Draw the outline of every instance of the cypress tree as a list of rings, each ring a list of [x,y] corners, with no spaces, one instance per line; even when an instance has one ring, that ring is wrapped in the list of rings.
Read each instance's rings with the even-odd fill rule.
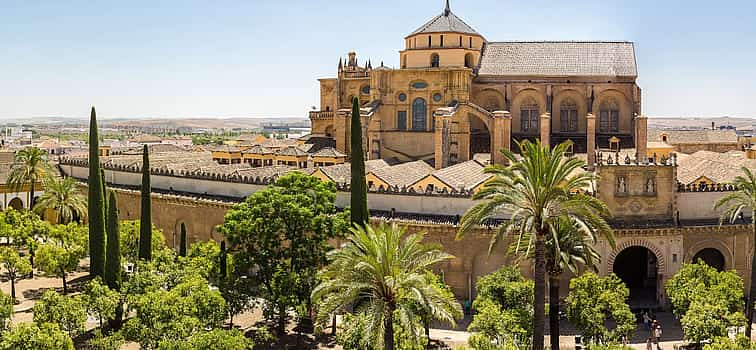
[[[185,223],[182,222],[180,228],[180,233],[179,252],[179,256],[184,257],[186,256],[187,251],[186,232],[186,228]]]
[[[104,281],[109,288],[116,291],[120,291],[121,287],[121,259],[120,248],[119,225],[119,217],[116,199],[115,192],[109,190],[108,210],[106,230],[107,234],[106,247],[106,260],[104,274]],[[116,308],[115,317],[108,321],[112,329],[116,329],[120,327],[123,313],[123,306],[120,302]]]
[[[227,257],[226,246],[225,241],[222,241],[220,245],[219,261],[220,271],[220,276],[221,282],[225,280],[227,276]]]
[[[352,101],[351,124],[351,132],[350,136],[351,146],[351,189],[350,218],[353,225],[363,225],[368,222],[369,216],[367,202],[367,188],[365,176],[365,167],[364,152],[362,138],[362,131],[360,111],[358,98],[354,97]]]
[[[144,144],[143,151],[142,182],[141,189],[141,209],[140,226],[139,249],[138,255],[139,259],[147,260],[151,260],[152,221],[151,218],[151,193],[150,174],[149,155],[148,146]]]
[[[117,206],[115,193],[110,190],[108,203],[107,232],[106,259],[104,281],[112,290],[120,290],[121,280],[121,258],[120,249],[119,226],[119,216]]]
[[[103,190],[102,177],[100,169],[99,146],[99,140],[95,108],[92,107],[91,112],[89,136],[89,164],[88,205],[90,270],[90,276],[103,276],[105,261],[105,248],[104,244],[105,228],[105,215],[104,208],[105,200]]]
[[[105,236],[107,237],[108,212],[108,202],[109,204],[108,192],[106,183],[105,178],[105,174],[104,169],[103,170],[100,166],[100,172],[102,188],[103,197],[104,197],[103,207],[103,211],[105,214],[106,234]]]

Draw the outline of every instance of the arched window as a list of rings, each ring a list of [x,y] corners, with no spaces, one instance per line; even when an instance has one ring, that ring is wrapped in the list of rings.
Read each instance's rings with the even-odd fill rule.
[[[471,53],[469,53],[465,55],[465,67],[468,68],[473,68],[474,64],[473,59],[474,61],[473,54]]]
[[[413,101],[412,110],[412,129],[416,131],[422,131],[426,130],[426,113],[427,115],[426,101],[422,98],[417,98]]]
[[[619,119],[619,104],[615,98],[611,97],[604,100],[600,105],[599,130],[602,132],[617,132],[619,128],[618,129]]]
[[[560,131],[565,132],[578,132],[578,110],[576,102],[572,98],[568,98],[563,100],[560,106]]]
[[[439,67],[440,63],[440,58],[438,54],[437,53],[433,53],[431,56],[431,67]]]
[[[538,122],[539,124],[539,106],[535,99],[530,97],[523,101],[520,107],[520,113],[521,131],[524,133],[538,133],[539,129]]]

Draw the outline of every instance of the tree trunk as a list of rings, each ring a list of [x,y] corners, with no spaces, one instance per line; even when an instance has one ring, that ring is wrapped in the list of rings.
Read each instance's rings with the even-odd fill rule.
[[[751,265],[750,286],[747,304],[746,314],[748,321],[748,338],[751,339],[751,335],[753,330],[754,312],[754,298],[756,298],[756,211],[752,212],[753,235],[754,244]]]
[[[332,317],[332,335],[335,336],[336,334],[336,326],[337,316],[335,312]]]
[[[67,290],[66,275],[64,271],[62,275],[63,289],[63,294],[65,295],[67,294]]]
[[[549,322],[550,334],[551,350],[557,350],[558,348],[560,331],[559,329],[560,317],[559,319],[560,303],[559,293],[560,287],[559,285],[560,281],[559,275],[549,275]]]
[[[431,349],[431,344],[430,339],[431,341],[430,334],[430,319],[426,317],[423,323],[424,323],[425,333],[427,341],[426,349]]]
[[[544,333],[545,311],[545,240],[546,232],[540,231],[537,234],[535,246],[534,296],[533,340],[533,350],[544,350]]]
[[[28,199],[29,206],[29,210],[32,210],[33,208],[34,192],[35,192],[34,179],[32,178],[30,182],[29,201]]]
[[[286,328],[285,330],[286,322],[286,308],[280,305],[278,307],[279,314],[278,321],[278,334],[279,338],[285,335],[286,333]]]
[[[14,304],[16,300],[15,283],[15,278],[11,277],[10,279],[11,285],[11,296],[13,300]]]
[[[386,317],[384,320],[384,329],[385,327],[384,336],[384,350],[394,350],[394,339],[393,318],[393,314],[394,308],[390,306]]]

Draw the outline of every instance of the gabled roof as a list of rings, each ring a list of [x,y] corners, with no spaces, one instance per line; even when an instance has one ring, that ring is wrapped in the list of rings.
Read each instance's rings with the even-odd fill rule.
[[[349,183],[351,179],[351,163],[340,164],[331,166],[321,167],[319,169],[323,174],[334,182],[340,184]],[[389,167],[388,163],[382,159],[366,160],[365,163],[366,174],[380,168]]]
[[[308,156],[308,153],[300,148],[301,147],[292,146],[288,146],[290,147],[281,148],[283,149],[279,150],[277,154],[280,155],[293,156],[297,157]]]
[[[447,167],[435,171],[430,175],[436,178],[450,187],[458,191],[465,190],[471,190],[492,177],[492,175],[484,173],[484,166],[477,161],[473,160],[470,160]]]
[[[267,154],[271,154],[275,153],[271,150],[263,146],[259,145],[254,145],[241,152],[244,154],[259,154],[263,155]]]
[[[426,162],[421,160],[405,163],[404,163],[393,166],[381,168],[371,171],[372,174],[391,186],[396,186],[400,187],[410,185],[421,179],[434,171],[434,168]]]
[[[312,154],[313,157],[330,157],[335,158],[346,157],[346,154],[340,152],[334,148],[330,147],[325,147],[327,148],[323,148]]]
[[[476,35],[481,36],[478,32],[453,13],[451,12],[448,0],[447,0],[446,7],[443,12],[426,23],[407,36],[411,36],[424,33],[432,33],[451,32]]]
[[[538,41],[526,42],[514,41],[488,43],[483,52],[479,72],[480,76],[582,76],[637,77],[637,69],[635,57],[634,44],[630,42],[578,41]]]

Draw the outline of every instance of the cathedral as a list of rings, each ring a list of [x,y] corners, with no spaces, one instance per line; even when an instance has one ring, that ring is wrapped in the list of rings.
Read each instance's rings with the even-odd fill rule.
[[[572,143],[574,152],[587,154],[589,165],[594,164],[597,148],[635,148],[638,160],[646,154],[646,118],[641,115],[641,91],[636,82],[637,74],[634,43],[618,41],[489,41],[454,13],[448,1],[442,12],[406,36],[400,55],[401,68],[391,68],[369,61],[359,64],[356,53],[350,52],[346,60],[339,60],[337,77],[320,79],[320,110],[310,112],[313,134],[332,138],[340,152],[349,154],[351,101],[355,97],[359,98],[363,123],[363,138],[368,159],[393,159],[401,162],[424,160],[439,169],[472,159],[477,154],[489,154],[493,163],[504,162],[499,150],[516,148],[516,141],[540,139],[544,144]]]

